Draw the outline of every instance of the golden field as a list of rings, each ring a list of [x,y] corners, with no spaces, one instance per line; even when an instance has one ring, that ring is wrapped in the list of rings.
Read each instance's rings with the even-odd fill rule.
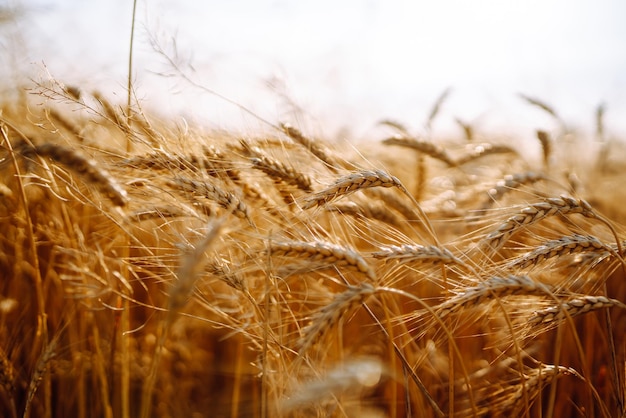
[[[624,256],[624,146],[606,137],[599,108],[595,138],[586,138],[566,129],[546,103],[523,96],[529,105],[554,116],[556,128],[513,146],[500,137],[481,136],[466,124],[456,138],[439,138],[429,129],[417,136],[397,122],[383,122],[389,135],[349,147],[325,141],[288,124],[271,125],[267,132],[248,135],[212,131],[147,114],[136,104],[130,112],[101,96],[52,82],[35,87],[34,96],[0,105],[0,412],[6,417],[310,417],[617,417],[625,415],[626,283]],[[426,123],[437,117],[438,103]]]

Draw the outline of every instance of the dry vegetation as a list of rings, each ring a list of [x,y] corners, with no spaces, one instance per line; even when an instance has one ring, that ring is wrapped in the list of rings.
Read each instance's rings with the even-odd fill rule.
[[[606,140],[600,120],[594,144],[558,127],[551,135],[542,130],[525,145],[544,149],[540,162],[528,160],[527,153],[495,138],[479,138],[470,125],[460,123],[466,136],[449,141],[411,135],[400,123],[386,121],[389,136],[356,152],[344,152],[285,123],[266,135],[240,137],[144,116],[138,107],[129,116],[97,94],[82,94],[54,82],[38,86],[34,101],[4,103],[0,111],[0,408],[2,416],[149,417],[399,416],[442,417],[624,417],[626,324],[623,210],[618,195],[624,168],[620,145]],[[526,96],[527,101],[558,118],[549,106]],[[431,112],[427,127],[436,116],[440,101]],[[571,158],[579,151],[586,159]]]

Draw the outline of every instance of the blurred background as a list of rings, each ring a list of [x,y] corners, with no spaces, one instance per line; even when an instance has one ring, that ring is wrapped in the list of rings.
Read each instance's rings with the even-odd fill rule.
[[[554,108],[571,129],[593,135],[596,111],[604,103],[606,134],[626,138],[626,3],[622,0],[529,0],[522,2],[491,0],[404,1],[400,0],[318,0],[314,2],[278,0],[138,0],[132,77],[137,97],[147,111],[156,111],[165,118],[182,117],[209,127],[252,132],[265,124],[232,102],[273,123],[283,121],[300,125],[308,132],[330,138],[364,139],[373,136],[381,119],[398,120],[417,134],[425,132],[425,122],[435,101],[446,89],[450,91],[432,128],[442,135],[463,135],[455,119],[474,125],[475,131],[529,136],[536,129],[557,129],[555,121],[544,112],[521,99],[519,93],[542,100]],[[133,0],[0,0],[0,60],[1,90],[51,77],[89,91],[97,88],[113,101],[125,103]]]

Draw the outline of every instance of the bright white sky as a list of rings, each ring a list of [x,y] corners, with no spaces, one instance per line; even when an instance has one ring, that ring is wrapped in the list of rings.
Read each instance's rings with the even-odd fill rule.
[[[393,118],[419,131],[435,99],[447,86],[453,89],[434,128],[454,130],[453,117],[476,123],[479,129],[492,130],[551,128],[555,125],[538,110],[520,101],[519,92],[547,101],[573,126],[592,131],[596,106],[601,102],[607,103],[606,124],[609,131],[626,135],[626,0],[532,0],[518,1],[484,0],[395,1],[383,0],[327,0],[305,1],[269,0],[139,0],[134,78],[144,105],[167,113],[183,114],[212,127],[255,127],[256,121],[233,106],[194,88],[177,78],[166,78],[154,75],[169,70],[163,59],[149,46],[150,35],[168,41],[175,38],[180,58],[194,66],[190,76],[199,83],[247,107],[272,122],[287,121],[306,124],[317,133],[333,136],[339,128],[348,127],[356,138],[366,135],[381,118]],[[99,88],[124,100],[132,0],[14,0],[9,4],[20,4],[30,10],[17,25],[27,40],[18,57],[36,73],[42,61],[60,81]],[[289,101],[303,109],[296,113]]]

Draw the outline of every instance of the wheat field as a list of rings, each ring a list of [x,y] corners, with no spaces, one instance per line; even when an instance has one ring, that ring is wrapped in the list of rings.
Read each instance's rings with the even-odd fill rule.
[[[2,104],[0,111],[0,280],[0,411],[9,417],[625,417],[626,287],[622,193],[624,154],[621,143],[607,139],[599,116],[595,139],[584,138],[560,127],[514,146],[502,138],[479,135],[464,123],[456,139],[412,134],[400,122],[383,121],[387,135],[350,148],[309,135],[291,123],[275,123],[268,132],[248,135],[215,131],[146,113],[137,104],[130,113],[103,96],[53,82],[36,86],[33,97]],[[529,105],[557,116],[546,103],[524,96]],[[436,104],[428,122],[438,115]],[[528,157],[539,149],[540,159]]]

